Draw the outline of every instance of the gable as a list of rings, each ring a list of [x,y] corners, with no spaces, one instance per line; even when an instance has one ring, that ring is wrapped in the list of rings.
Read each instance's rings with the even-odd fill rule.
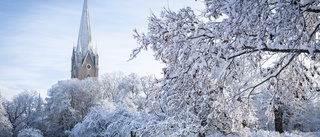
[[[95,65],[94,61],[94,57],[90,54],[92,54],[89,50],[86,54],[85,58],[83,60],[82,67],[86,65],[87,64]]]

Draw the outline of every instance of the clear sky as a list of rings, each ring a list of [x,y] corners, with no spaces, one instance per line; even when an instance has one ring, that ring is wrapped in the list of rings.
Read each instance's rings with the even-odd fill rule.
[[[70,79],[71,59],[73,45],[77,44],[82,8],[83,4],[83,0],[0,0],[0,59],[1,63],[0,68],[0,89],[1,95],[7,99],[11,99],[15,95],[24,90],[37,90],[41,92],[42,96],[46,96],[46,91],[59,80],[65,80]],[[144,52],[135,59],[128,62],[131,51],[135,48],[139,46],[133,36],[133,29],[135,28],[140,32],[146,32],[148,24],[148,17],[152,11],[157,16],[164,7],[169,7],[172,11],[176,11],[181,8],[189,6],[198,11],[202,10],[204,6],[202,2],[191,0],[123,0],[119,1],[109,0],[88,0],[89,11],[91,24],[93,46],[97,45],[100,62],[100,75],[113,72],[120,71],[126,74],[132,73],[136,73],[141,76],[148,75],[154,75],[161,78],[161,70],[164,65],[154,60],[152,51]]]

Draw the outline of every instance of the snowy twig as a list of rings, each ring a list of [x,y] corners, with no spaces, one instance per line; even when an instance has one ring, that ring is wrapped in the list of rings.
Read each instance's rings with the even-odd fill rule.
[[[294,54],[284,66],[274,75],[272,75],[259,83],[256,85],[248,88],[240,92],[242,93],[250,89],[251,89],[248,95],[248,105],[249,103],[249,98],[253,91],[258,87],[272,78],[276,77],[290,64],[294,58],[300,54],[301,53],[298,53]]]

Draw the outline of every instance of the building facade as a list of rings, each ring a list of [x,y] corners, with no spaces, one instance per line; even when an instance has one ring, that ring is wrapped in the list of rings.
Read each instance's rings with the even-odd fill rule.
[[[97,51],[97,47],[93,48],[91,36],[90,20],[89,16],[88,5],[87,0],[84,1],[84,2],[81,19],[77,45],[76,47],[74,46],[71,60],[71,78],[76,78],[80,80],[84,79],[88,77],[98,77],[99,73],[99,57]]]

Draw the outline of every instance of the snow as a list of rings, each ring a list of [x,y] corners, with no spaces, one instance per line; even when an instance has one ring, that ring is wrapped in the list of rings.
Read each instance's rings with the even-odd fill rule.
[[[279,2],[272,4],[268,1],[247,1],[229,0],[223,1],[205,0],[206,8],[203,12],[203,17],[197,16],[189,6],[174,12],[165,8],[159,17],[153,14],[149,18],[149,29],[147,33],[139,34],[136,30],[134,37],[141,45],[132,52],[131,59],[143,50],[152,49],[155,55],[155,59],[163,62],[166,66],[163,70],[164,78],[140,77],[135,74],[125,75],[121,73],[105,74],[98,80],[89,78],[81,81],[75,79],[60,81],[48,90],[48,96],[46,104],[41,109],[41,105],[31,105],[34,103],[23,103],[26,99],[19,96],[12,102],[5,103],[9,119],[12,118],[13,110],[19,109],[19,103],[31,106],[32,110],[41,110],[43,120],[36,119],[37,125],[27,121],[23,122],[40,129],[14,129],[15,134],[39,134],[62,136],[207,136],[211,137],[218,136],[258,136],[320,136],[319,96],[320,65],[309,56],[314,54],[315,59],[319,59],[316,37],[310,36],[317,28],[318,17],[306,9],[320,4],[318,1],[309,2],[310,6],[298,7],[307,12],[297,12],[295,3]],[[85,0],[78,43],[78,51],[87,51],[90,46],[91,39],[89,17],[87,10],[87,2]],[[212,17],[218,19],[224,16],[228,18],[219,22],[211,21]],[[0,120],[7,118],[1,107]],[[11,124],[5,123],[9,129]],[[205,23],[202,18],[208,18]]]
[[[21,130],[18,135],[17,137],[43,137],[43,135],[41,131],[37,129],[30,128],[26,128],[26,129]]]

